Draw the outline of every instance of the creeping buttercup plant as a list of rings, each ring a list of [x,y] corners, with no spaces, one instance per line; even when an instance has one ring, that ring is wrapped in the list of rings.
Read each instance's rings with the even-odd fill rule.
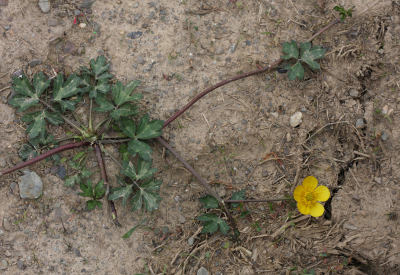
[[[120,82],[111,83],[112,76],[108,71],[109,67],[104,56],[90,60],[90,67],[81,67],[81,75],[73,74],[66,80],[62,74],[58,74],[54,80],[48,79],[41,72],[33,76],[32,81],[24,75],[20,77],[13,77],[13,89],[16,94],[9,103],[21,112],[25,112],[31,108],[36,110],[22,116],[21,121],[28,123],[26,131],[28,135],[27,141],[18,152],[25,162],[0,172],[0,176],[7,174],[45,159],[61,163],[67,159],[60,159],[58,153],[71,149],[86,148],[75,155],[67,164],[73,171],[65,180],[65,186],[79,185],[83,192],[78,195],[90,198],[87,202],[87,210],[103,207],[101,199],[107,197],[115,224],[119,225],[113,200],[122,199],[122,206],[130,205],[132,211],[144,209],[151,211],[158,209],[161,198],[157,192],[163,182],[154,179],[154,173],[158,170],[152,167],[152,150],[147,141],[154,138],[172,153],[197,179],[210,194],[200,199],[208,213],[199,215],[196,219],[204,223],[202,233],[213,233],[219,230],[226,235],[233,228],[232,238],[236,239],[239,235],[239,231],[236,227],[236,221],[230,212],[240,211],[241,219],[251,213],[244,207],[244,203],[253,202],[266,202],[294,200],[290,197],[278,199],[246,199],[245,190],[233,193],[231,200],[222,199],[178,153],[161,136],[161,130],[181,115],[201,98],[210,92],[228,83],[277,68],[284,60],[295,59],[296,63],[292,66],[287,66],[290,80],[304,77],[303,62],[315,71],[321,66],[315,61],[324,57],[325,50],[318,46],[312,47],[310,41],[320,34],[341,21],[337,18],[315,34],[306,43],[300,43],[300,50],[295,41],[283,43],[283,51],[287,54],[269,66],[229,78],[207,89],[198,95],[165,122],[158,120],[150,120],[148,113],[138,117],[138,106],[133,104],[142,98],[141,94],[133,93],[141,81],[131,81],[124,85]],[[298,188],[294,195],[297,201],[308,203],[306,208],[298,204],[300,211],[304,214],[313,213],[316,200],[324,201],[326,197],[314,196],[319,188],[301,193]],[[110,190],[103,158],[105,151],[121,168],[120,174],[116,176],[119,186]],[[90,99],[90,104],[88,125],[84,125],[75,117],[76,104],[86,96]],[[57,127],[65,123],[74,128],[75,133],[68,132],[68,136],[57,140],[48,132],[47,122]],[[92,171],[86,168],[87,159],[93,148],[98,162],[101,180],[96,183],[91,182]],[[122,164],[105,149],[104,144],[121,143],[119,150]],[[94,112],[107,114],[95,127],[92,116]],[[123,237],[128,238],[145,220],[126,233]],[[60,145],[67,139],[74,139],[76,142]],[[317,216],[321,215],[321,209],[318,209]],[[225,217],[229,220],[230,227],[226,221]],[[76,119],[71,119],[70,113]],[[94,101],[98,106],[93,107]]]
[[[61,162],[58,153],[68,149],[83,147],[88,147],[77,153],[67,164],[71,172],[65,180],[65,185],[71,187],[77,184],[84,191],[78,195],[90,198],[87,202],[87,209],[103,208],[101,200],[106,195],[114,210],[112,200],[122,197],[123,207],[131,195],[132,211],[141,209],[143,203],[148,212],[159,208],[160,196],[156,193],[162,182],[152,178],[157,169],[151,168],[152,164],[151,155],[153,150],[145,141],[161,135],[161,129],[164,122],[160,120],[151,120],[148,114],[138,117],[138,107],[134,104],[144,96],[133,91],[139,86],[140,81],[131,81],[124,85],[120,82],[111,85],[112,76],[108,71],[109,67],[104,56],[100,56],[95,59],[90,60],[90,67],[81,67],[82,75],[72,74],[66,81],[62,74],[58,74],[54,81],[47,79],[42,72],[33,76],[32,83],[25,74],[21,77],[13,77],[13,88],[16,94],[9,102],[12,106],[18,108],[18,112],[26,112],[20,120],[27,123],[26,132],[28,136],[27,143],[23,145],[19,151],[21,158],[25,160],[28,165],[44,158],[51,159],[57,163]],[[119,139],[128,140],[128,147],[124,146],[123,159],[121,174],[128,177],[127,182],[120,175],[116,175],[118,183],[122,186],[110,190],[104,165],[102,154],[105,149],[103,145],[112,142],[119,142]],[[83,100],[86,94],[90,99],[90,105],[88,125],[83,125],[79,120],[68,119],[70,113],[75,111],[77,103]],[[76,134],[70,133],[68,137],[61,140],[57,140],[47,132],[47,122],[56,126],[67,123],[75,129]],[[90,179],[93,173],[86,166],[87,159],[94,147],[102,179],[94,185]],[[107,114],[105,119],[101,120],[97,125],[93,126],[93,116],[95,112]],[[72,143],[60,146],[59,143],[67,139],[74,139],[81,142]],[[138,153],[137,170],[132,162]],[[93,107],[93,100],[97,103],[98,107]],[[9,173],[10,168],[0,174]],[[35,108],[33,112],[28,111]]]

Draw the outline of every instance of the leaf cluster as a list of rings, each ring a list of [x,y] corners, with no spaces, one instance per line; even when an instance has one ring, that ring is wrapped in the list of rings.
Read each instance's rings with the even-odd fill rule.
[[[148,161],[139,158],[136,168],[132,162],[123,161],[123,165],[124,169],[120,172],[125,175],[125,179],[118,175],[116,175],[117,181],[120,186],[112,189],[108,198],[110,200],[116,200],[122,198],[122,206],[125,207],[128,203],[130,206],[132,211],[140,210],[144,204],[146,209],[150,212],[159,208],[159,202],[161,201],[161,197],[155,192],[159,189],[162,182],[153,178],[153,174],[158,170],[155,168],[151,168],[152,164],[152,160]]]
[[[342,6],[340,4],[339,6],[335,6],[334,9],[336,11],[338,11],[340,16],[341,16],[341,20],[339,21],[344,22],[347,16],[348,17],[352,17],[352,11],[354,7],[351,8],[347,10]]]
[[[82,180],[80,184],[81,191],[82,189],[83,193],[78,193],[79,196],[91,198],[91,200],[87,201],[87,210],[93,210],[97,207],[96,206],[100,209],[102,209],[102,202],[98,200],[101,199],[104,195],[106,190],[104,186],[104,180],[99,181],[97,184],[93,185],[89,178],[86,182],[86,183]]]
[[[224,219],[220,218],[217,214],[207,213],[199,216],[196,219],[203,222],[203,226],[202,233],[213,233],[219,230],[225,235],[229,232],[230,228]],[[207,195],[198,199],[203,204],[203,208],[208,209],[219,209],[220,207],[217,199],[210,195]],[[242,200],[246,199],[245,193],[246,189],[236,192],[232,193],[232,200]],[[241,204],[237,203],[233,203],[230,205],[234,208],[236,208]],[[246,214],[247,210],[243,212]]]
[[[302,63],[306,63],[312,70],[320,69],[320,64],[314,60],[324,58],[325,50],[319,45],[312,47],[310,42],[300,43],[300,50],[296,41],[292,40],[290,43],[286,41],[283,45],[283,52],[287,53],[280,58],[287,60],[295,58],[296,62],[293,66],[289,65],[284,68],[290,71],[288,75],[289,80],[295,80],[297,77],[300,81],[304,76],[304,69]]]

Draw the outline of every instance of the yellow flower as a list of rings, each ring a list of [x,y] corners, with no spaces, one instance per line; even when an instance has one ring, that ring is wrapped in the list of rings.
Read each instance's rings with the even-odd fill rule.
[[[311,216],[316,217],[322,216],[324,212],[324,207],[319,203],[317,201],[323,202],[328,200],[330,196],[330,192],[328,188],[324,186],[317,187],[318,182],[316,178],[311,175],[303,180],[302,185],[297,186],[294,191],[294,198],[297,202],[297,206],[300,212],[305,215],[311,214]]]

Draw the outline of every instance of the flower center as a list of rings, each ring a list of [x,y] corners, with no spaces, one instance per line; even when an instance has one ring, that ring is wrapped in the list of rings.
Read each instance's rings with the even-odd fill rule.
[[[306,196],[306,200],[309,201],[313,201],[314,199],[314,194],[312,193],[308,193]]]

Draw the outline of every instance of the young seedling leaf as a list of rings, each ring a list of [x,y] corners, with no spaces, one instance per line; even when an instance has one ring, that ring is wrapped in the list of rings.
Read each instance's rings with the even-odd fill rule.
[[[12,89],[18,94],[11,99],[9,103],[14,107],[19,107],[18,112],[26,111],[27,109],[36,104],[39,103],[39,99],[44,90],[48,88],[50,84],[50,80],[46,80],[42,71],[38,74],[34,75],[33,80],[33,89],[28,78],[23,74],[21,78],[19,77],[12,77],[13,85]]]
[[[206,196],[199,198],[199,201],[205,205],[203,207],[207,209],[215,209],[219,207],[218,201],[214,197],[210,195],[206,195]]]
[[[126,233],[124,234],[122,238],[126,239],[130,237],[135,230],[140,226],[144,224],[147,220],[148,218],[145,219],[140,222],[141,223],[135,226],[130,230]]]
[[[143,98],[143,95],[139,94],[135,94],[131,95],[131,94],[136,87],[141,83],[139,80],[135,80],[137,81],[130,81],[125,87],[122,83],[118,81],[112,88],[113,99],[117,107],[127,102],[139,100]]]
[[[70,176],[65,179],[65,186],[69,186],[71,187],[75,185],[76,183],[80,183],[81,179],[79,173],[75,173],[77,174]]]
[[[307,43],[301,44],[301,49],[302,53],[301,57],[301,61],[307,63],[310,67],[312,70],[320,69],[320,65],[315,61],[313,61],[324,57],[325,51],[325,50],[318,46],[311,48],[311,45],[308,41]]]
[[[108,71],[110,65],[108,64],[106,64],[106,59],[103,54],[102,56],[97,56],[96,60],[92,59],[90,61],[90,66],[93,72],[95,77],[97,78],[103,73]]]
[[[19,156],[24,160],[29,160],[39,155],[39,153],[36,149],[31,146],[27,144],[23,144],[21,148],[19,150]]]
[[[150,177],[156,172],[157,172],[157,168],[151,168],[153,162],[152,160],[148,161],[145,161],[141,159],[139,159],[137,165],[137,170],[138,172],[136,176],[137,180],[141,180],[146,179]]]
[[[214,214],[204,214],[202,215],[197,217],[197,220],[205,222],[203,225],[202,233],[209,233],[211,234],[217,231],[219,227],[222,234],[226,235],[229,231],[230,229],[227,223],[222,219],[218,216]]]
[[[85,197],[94,198],[94,196],[92,182],[88,179],[86,183],[82,181],[80,184],[80,187],[83,192],[84,193],[78,193],[78,195]]]
[[[244,200],[248,197],[245,196],[246,190],[247,189],[243,189],[243,190],[236,192],[235,191],[232,195],[232,198],[230,199],[235,200]],[[232,207],[236,208],[237,207],[239,206],[239,203],[232,203]]]
[[[289,59],[293,58],[298,59],[299,57],[299,50],[296,41],[292,40],[290,41],[292,42],[285,42],[283,45],[283,52],[284,52],[288,55],[281,56],[281,58],[286,60]]]
[[[295,80],[297,77],[299,80],[303,79],[304,75],[304,69],[300,62],[297,62],[295,65],[291,66],[290,65],[288,77],[290,81]]]
[[[56,113],[56,114],[48,112],[45,108],[45,110],[27,114],[22,117],[21,116],[21,121],[28,122],[32,122],[28,127],[25,133],[29,133],[29,137],[32,139],[40,135],[44,137],[46,123],[45,119],[51,123],[51,124],[56,125],[63,124],[64,120]]]
[[[66,100],[66,99],[78,94],[81,90],[77,87],[81,84],[81,79],[77,76],[73,74],[64,82],[63,74],[59,74],[55,79],[53,87],[53,101],[60,104],[61,110],[63,114],[67,110],[75,110],[75,106],[76,102],[70,100]]]
[[[128,149],[130,152],[132,157],[133,157],[138,153],[142,159],[143,159],[146,161],[150,161],[151,159],[151,155],[153,151],[151,147],[147,144],[143,142],[136,140],[138,139],[134,139],[130,141],[128,145]]]
[[[125,207],[127,201],[132,192],[132,185],[127,185],[123,187],[117,187],[110,190],[110,195],[108,196],[108,200],[116,200],[122,197],[122,206]]]
[[[95,185],[94,190],[94,197],[97,199],[99,199],[103,197],[105,193],[106,189],[105,191],[104,185],[104,181],[103,179],[101,180]]]
[[[113,119],[118,120],[122,117],[126,117],[137,114],[138,107],[130,105],[129,103],[126,103],[111,112],[110,115]]]
[[[95,98],[96,103],[101,106],[93,108],[93,110],[97,111],[98,112],[107,112],[112,110],[115,108],[113,104],[106,99],[105,96],[101,95],[100,95]]]
[[[161,130],[164,123],[163,121],[159,120],[154,120],[150,122],[149,121],[149,116],[150,115],[146,114],[141,118],[139,125],[137,129],[137,133],[136,138],[139,139],[149,139],[154,138],[161,135],[162,134]]]
[[[101,211],[102,207],[102,202],[95,200],[90,200],[88,201],[87,202],[87,210],[90,211],[95,209],[96,207],[97,206]]]

